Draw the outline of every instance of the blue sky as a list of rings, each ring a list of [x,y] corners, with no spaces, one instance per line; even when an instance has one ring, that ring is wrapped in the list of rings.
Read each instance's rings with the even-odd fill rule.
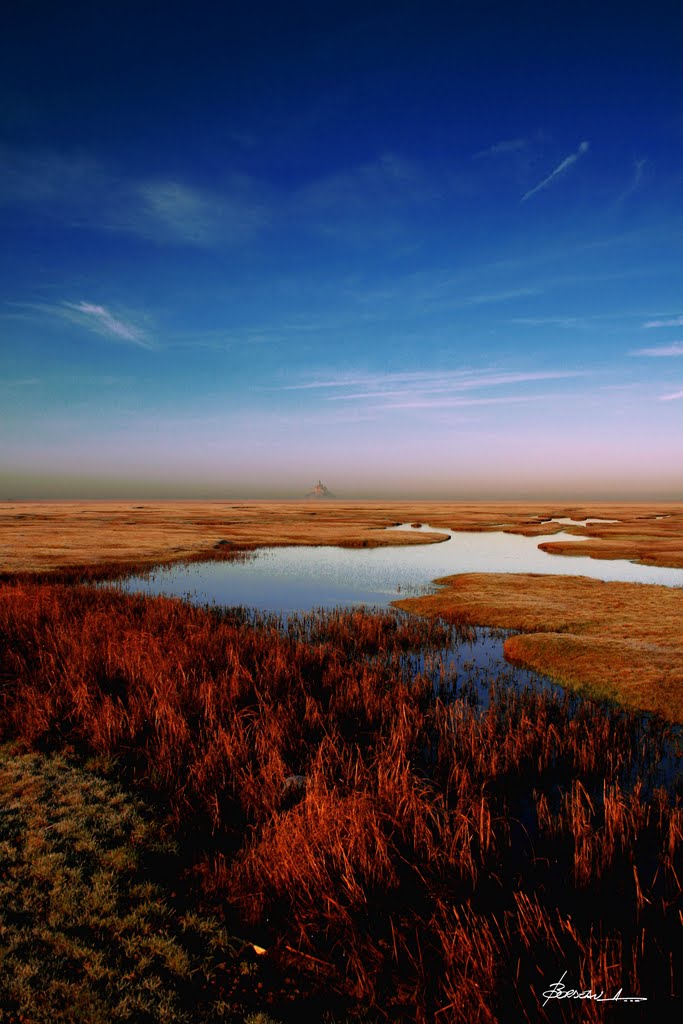
[[[0,215],[5,243],[0,250],[0,497],[299,497],[320,477],[339,497],[683,498],[683,312],[681,243],[683,175],[683,17],[679,4],[654,2],[635,11],[620,4],[295,3],[89,3],[11,5],[0,41]]]

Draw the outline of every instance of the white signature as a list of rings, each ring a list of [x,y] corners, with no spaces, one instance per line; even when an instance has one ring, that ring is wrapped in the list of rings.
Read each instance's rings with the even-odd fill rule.
[[[542,994],[544,998],[543,1007],[552,999],[581,999],[592,1000],[596,1002],[621,1002],[636,1003],[647,1001],[647,997],[637,996],[623,996],[621,988],[613,996],[605,996],[604,990],[597,993],[590,989],[582,990],[565,988],[564,981],[568,971],[565,971],[559,980],[551,984],[549,989],[545,990]]]

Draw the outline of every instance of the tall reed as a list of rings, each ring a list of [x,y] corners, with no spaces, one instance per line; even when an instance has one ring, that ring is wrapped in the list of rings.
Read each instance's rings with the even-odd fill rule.
[[[114,756],[129,780],[154,795],[180,836],[191,837],[189,867],[208,898],[259,936],[274,958],[299,957],[331,992],[377,1007],[391,1019],[448,1021],[573,1020],[570,1003],[542,1006],[541,992],[566,969],[574,989],[616,989],[648,996],[648,1012],[680,995],[682,813],[675,787],[658,785],[657,768],[672,733],[661,722],[645,722],[613,708],[543,690],[519,689],[491,679],[485,708],[448,690],[438,694],[426,670],[411,679],[404,670],[404,652],[460,642],[448,626],[395,614],[321,613],[281,623],[254,615],[197,608],[173,599],[133,597],[114,590],[24,583],[0,586],[0,729],[26,746]],[[586,1020],[602,1020],[600,1004],[585,1003]]]

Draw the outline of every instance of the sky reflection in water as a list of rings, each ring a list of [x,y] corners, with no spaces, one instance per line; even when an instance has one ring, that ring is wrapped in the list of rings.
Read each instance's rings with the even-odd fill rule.
[[[433,579],[463,572],[495,572],[585,575],[596,579],[683,586],[683,570],[635,565],[625,560],[605,560],[551,555],[537,548],[545,540],[582,540],[566,533],[534,538],[505,533],[453,532],[424,525],[418,529],[448,535],[448,539],[440,543],[369,549],[294,546],[261,549],[242,562],[205,562],[159,569],[147,577],[132,577],[119,584],[127,591],[183,597],[195,603],[245,607],[280,616],[284,625],[290,616],[322,608],[367,606],[385,609],[393,600],[406,596],[436,592]],[[489,687],[495,680],[498,685],[563,690],[552,680],[506,662],[503,648],[506,632],[478,627],[469,640],[460,639],[440,650],[405,654],[402,670],[411,676],[421,671],[432,679],[435,691],[446,699],[465,698],[484,710],[489,704]],[[667,743],[662,761],[651,766],[653,784],[668,783],[678,776],[679,758]],[[417,530],[406,523],[389,529]],[[646,715],[641,722],[642,729],[649,728]]]
[[[407,529],[414,533],[430,531],[448,535],[448,539],[440,543],[366,549],[302,546],[263,548],[243,562],[203,562],[160,569],[148,577],[131,577],[122,584],[127,591],[185,597],[199,604],[241,605],[280,614],[339,606],[351,607],[363,604],[384,607],[400,597],[435,592],[435,578],[467,572],[582,575],[601,580],[683,586],[683,569],[637,565],[626,560],[599,560],[581,556],[558,556],[541,551],[537,545],[545,541],[579,541],[583,538],[564,533],[532,538],[501,532],[453,532],[422,525],[419,531],[404,524],[390,529]]]

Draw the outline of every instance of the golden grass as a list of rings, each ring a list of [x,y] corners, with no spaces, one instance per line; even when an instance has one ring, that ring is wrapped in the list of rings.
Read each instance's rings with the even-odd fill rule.
[[[223,559],[236,550],[250,550],[263,545],[303,544],[366,547],[434,542],[438,537],[415,533],[387,533],[384,528],[398,522],[421,522],[454,529],[487,531],[501,529],[530,536],[548,535],[567,528],[554,524],[543,525],[541,521],[555,516],[621,518],[621,524],[586,527],[588,541],[561,548],[561,553],[636,558],[649,562],[683,567],[683,506],[598,504],[567,507],[559,504],[406,502],[349,502],[312,500],[293,502],[46,502],[0,503],[0,571],[6,573],[54,571],[74,566],[101,566],[107,573],[123,567],[196,559]]]
[[[523,635],[511,637],[504,643],[506,656],[573,686],[584,687],[631,707],[661,714],[672,721],[683,722],[683,589],[627,583],[608,583],[580,577],[496,574],[465,574],[442,579],[443,589],[436,595],[399,601],[398,607],[420,614],[476,624],[496,626],[523,631]]]
[[[647,564],[683,568],[683,515],[672,511],[665,519],[638,516],[618,524],[590,524],[584,528],[566,527],[567,532],[587,537],[586,541],[551,541],[540,544],[541,549],[556,555],[585,556],[602,559],[626,559]]]

